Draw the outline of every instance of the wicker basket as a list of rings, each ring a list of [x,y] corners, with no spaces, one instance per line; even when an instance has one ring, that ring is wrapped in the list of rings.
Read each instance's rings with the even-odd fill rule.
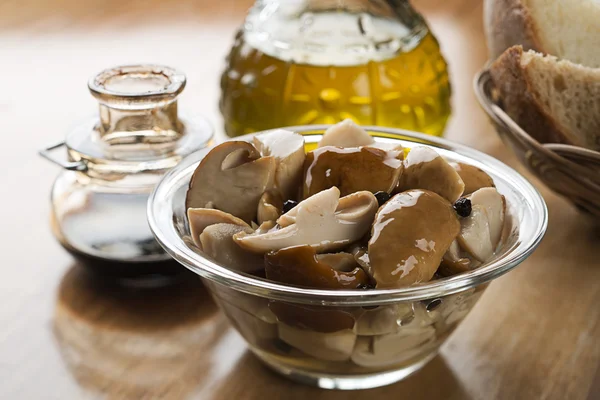
[[[492,81],[488,70],[484,69],[476,75],[474,82],[474,89],[479,102],[490,118],[504,143],[513,150],[523,164],[550,188],[557,193],[567,198],[579,208],[600,219],[600,152],[569,145],[550,143],[540,143],[528,134],[511,119],[503,110]]]

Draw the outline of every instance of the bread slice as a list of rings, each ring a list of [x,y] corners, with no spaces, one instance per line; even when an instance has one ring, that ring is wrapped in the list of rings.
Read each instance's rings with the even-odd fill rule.
[[[600,67],[600,0],[485,0],[484,7],[484,16],[490,59],[495,59],[508,48],[514,45],[522,45],[526,50],[531,49],[575,62],[590,67]]]
[[[556,57],[543,55],[532,51],[525,52],[521,46],[514,46],[502,54],[490,67],[491,78],[499,93],[503,108],[516,123],[537,140],[542,143],[559,143],[570,144],[600,151],[600,69],[584,67],[565,60],[559,61]]]

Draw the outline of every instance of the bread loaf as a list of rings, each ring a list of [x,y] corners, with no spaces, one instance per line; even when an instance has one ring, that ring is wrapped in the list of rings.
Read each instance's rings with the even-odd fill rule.
[[[531,49],[590,67],[600,67],[600,0],[485,0],[484,7],[484,18],[490,59],[495,59],[508,48],[514,45],[522,45],[526,50]]]
[[[559,143],[570,144],[600,151],[600,68],[588,68],[565,60],[559,61],[556,57],[543,55],[532,51],[525,52],[521,46],[514,46],[502,54],[490,67],[491,78],[499,93],[503,108],[512,119],[529,134],[541,143]]]

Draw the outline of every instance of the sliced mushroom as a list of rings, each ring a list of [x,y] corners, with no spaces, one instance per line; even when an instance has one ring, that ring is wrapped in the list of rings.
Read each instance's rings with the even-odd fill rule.
[[[277,316],[278,320],[290,326],[302,329],[312,330],[318,332],[336,332],[341,330],[352,329],[355,323],[355,318],[353,314],[341,309],[335,309],[316,306],[294,304],[278,301],[273,301],[269,303],[269,309]]]
[[[489,175],[479,168],[468,164],[458,162],[450,163],[457,172],[463,181],[465,186],[463,195],[468,195],[479,189],[486,187],[495,187],[494,181]]]
[[[278,338],[278,332],[277,323],[269,323],[258,317],[230,303],[224,301],[219,303],[225,314],[229,317],[229,321],[236,327],[238,331],[251,345],[258,346],[264,346],[267,342]]]
[[[431,326],[426,326],[422,327],[406,327],[395,333],[381,336],[375,338],[373,344],[373,349],[375,354],[401,353],[401,352],[417,348],[425,344],[434,340],[435,336],[435,329]]]
[[[400,179],[398,187],[398,191],[404,191],[410,189],[422,189],[429,190],[438,194],[453,204],[463,194],[464,188],[464,184],[461,178],[455,169],[433,149],[422,146],[418,146],[411,149],[404,161],[404,171]]]
[[[209,203],[215,208],[236,216],[247,222],[253,221],[256,216],[258,202],[263,193],[273,186],[277,162],[274,157],[261,157],[256,148],[249,143],[241,141],[230,141],[217,146],[208,153],[196,169],[192,177],[186,199],[186,208],[206,208]]]
[[[351,246],[348,250],[353,256],[355,260],[373,281],[374,281],[372,268],[371,268],[368,250],[367,246],[362,244],[356,244]]]
[[[465,318],[480,297],[482,293],[474,288],[453,295],[447,296],[443,299],[443,304],[435,311],[439,313],[441,318],[446,326],[449,326],[458,322]]]
[[[472,206],[475,205],[475,206],[479,205],[484,207],[487,214],[490,232],[490,238],[493,249],[495,250],[499,243],[501,238],[504,224],[505,210],[505,201],[503,196],[494,188],[490,187],[486,187],[473,192],[470,198]]]
[[[224,302],[239,308],[247,313],[260,319],[261,320],[270,324],[276,324],[278,320],[274,313],[269,309],[269,300],[257,296],[244,293],[237,290],[223,287],[218,290],[213,291],[213,295],[218,303],[220,304]]]
[[[398,152],[397,156],[395,158],[399,160],[404,160],[405,156],[405,149],[402,145],[395,143],[380,142],[376,142],[376,143],[370,145],[367,147],[382,149],[380,150],[390,151],[394,151]]]
[[[241,232],[248,233],[253,233],[252,228],[237,225],[227,224],[215,224],[206,227],[200,236],[201,247],[205,254],[226,268],[237,271],[250,273],[262,270],[264,267],[264,262],[263,257],[248,252],[238,246],[233,239],[234,235]]]
[[[394,360],[397,364],[429,353],[432,345],[435,340],[435,329],[431,326],[417,328],[405,328],[396,333],[373,337],[373,353],[376,358],[382,359]]]
[[[344,361],[349,359],[356,341],[356,335],[349,329],[331,333],[324,333],[307,330],[299,329],[280,323],[279,326],[279,337],[285,342],[306,354],[321,360],[332,361]]]
[[[307,245],[314,247],[316,251],[321,252],[339,249],[350,243],[359,239],[368,231],[378,207],[377,201],[372,193],[364,191],[351,194],[340,199],[340,191],[334,187],[323,191],[303,201],[287,213],[281,216],[277,222],[278,226],[266,232],[259,232],[252,234],[242,232],[234,236],[235,241],[243,248],[258,253],[264,253],[294,246]]]
[[[490,235],[490,229],[488,216],[485,207],[481,205],[473,205],[470,216],[461,219],[461,228],[457,240],[461,247],[479,261],[484,262],[488,260],[493,254],[494,249]]]
[[[362,128],[349,119],[347,119],[332,126],[327,129],[317,147],[333,146],[342,147],[356,147],[370,145],[375,143],[374,139]]]
[[[317,255],[315,249],[310,246],[296,246],[265,254],[265,267],[267,279],[282,283],[311,288],[334,289],[355,289],[369,284],[369,278],[356,262],[351,254],[341,253]]]
[[[360,268],[360,265],[356,261],[353,255],[348,253],[342,252],[337,253],[316,254],[316,258],[319,263],[328,265],[334,270],[342,273],[346,273],[353,272],[356,268]]]
[[[187,215],[190,228],[190,233],[195,244],[202,250],[202,246],[200,240],[200,236],[207,226],[221,223],[230,224],[249,228],[248,224],[242,220],[230,214],[216,209],[208,208],[191,208],[187,210]]]
[[[359,338],[357,342],[351,357],[352,361],[358,365],[366,367],[380,367],[389,366],[407,361],[414,358],[428,354],[435,341],[435,329],[431,326],[420,328],[401,328],[398,332],[379,336]]]
[[[343,196],[359,191],[369,191],[374,193],[378,191],[390,192],[396,187],[399,177],[402,172],[402,164],[403,150],[392,150],[388,151],[373,147],[364,147],[344,148],[325,146],[308,153],[304,165],[304,179],[303,198],[306,198],[331,187],[338,187]]]
[[[277,191],[268,191],[263,194],[259,200],[258,206],[257,215],[258,224],[261,225],[265,222],[272,221],[276,221],[280,216],[282,212],[283,206],[283,202],[280,193]]]
[[[469,271],[475,267],[475,263],[468,257],[463,252],[457,240],[454,240],[447,251],[444,255],[438,271],[442,276],[450,276]]]
[[[413,317],[411,303],[397,303],[390,305],[380,306],[372,310],[367,310],[358,318],[354,327],[354,332],[360,336],[370,336],[387,334],[397,332],[400,328],[403,320],[409,319]]]
[[[411,190],[396,195],[383,205],[377,213],[368,247],[370,263],[378,287],[403,287],[415,283],[429,281],[435,273],[443,256],[459,232],[460,224],[450,203],[435,193],[427,190]]]
[[[305,157],[305,152],[304,148],[305,142],[303,136],[294,132],[281,129],[277,129],[260,135],[254,136],[253,140],[254,144],[262,156],[271,156],[275,158],[277,162],[275,177],[275,186],[280,192],[284,200],[297,198],[302,176]]]

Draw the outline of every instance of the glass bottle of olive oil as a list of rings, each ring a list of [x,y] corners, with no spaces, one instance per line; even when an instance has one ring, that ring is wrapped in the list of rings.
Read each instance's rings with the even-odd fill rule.
[[[231,137],[266,129],[294,125],[335,123],[349,117],[359,124],[395,127],[438,135],[442,134],[450,112],[450,89],[446,63],[440,52],[438,43],[421,16],[413,9],[407,0],[258,0],[250,11],[227,59],[227,66],[222,76],[220,108],[224,118],[226,133]]]

